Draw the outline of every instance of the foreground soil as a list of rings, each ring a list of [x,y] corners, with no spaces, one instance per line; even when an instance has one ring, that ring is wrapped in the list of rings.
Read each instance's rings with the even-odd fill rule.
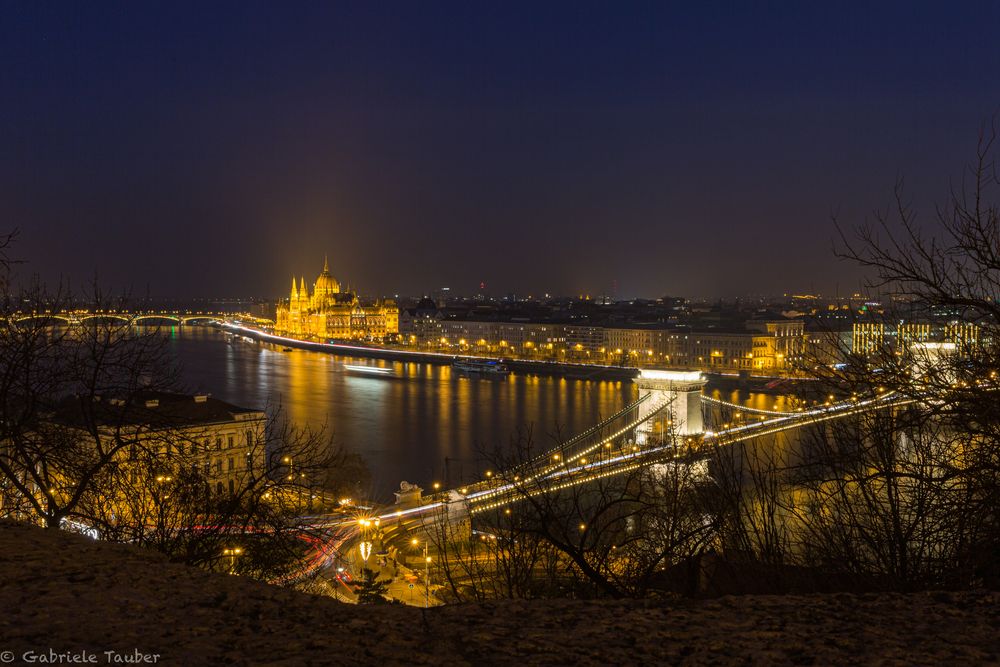
[[[420,609],[404,607],[359,607],[226,575],[215,575],[168,563],[151,554],[74,535],[0,522],[0,662],[15,664],[62,655],[62,663],[119,664],[138,653],[152,665],[261,664],[302,665],[533,665],[782,664],[974,665],[1000,663],[1000,595],[992,592],[886,595],[745,596],[703,601],[509,601]]]

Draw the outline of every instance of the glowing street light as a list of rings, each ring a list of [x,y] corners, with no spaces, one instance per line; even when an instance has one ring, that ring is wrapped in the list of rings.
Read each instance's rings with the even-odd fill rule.
[[[422,550],[425,567],[424,577],[425,583],[425,608],[429,607],[429,565],[433,559],[428,554],[428,543],[425,539],[423,546],[423,550]],[[420,542],[417,538],[412,538],[411,543],[414,547],[418,546]]]
[[[230,566],[229,573],[234,575],[235,567],[235,562],[236,558],[242,555],[243,551],[242,547],[232,547],[230,548],[225,548],[223,551],[223,555],[229,557],[230,561]]]

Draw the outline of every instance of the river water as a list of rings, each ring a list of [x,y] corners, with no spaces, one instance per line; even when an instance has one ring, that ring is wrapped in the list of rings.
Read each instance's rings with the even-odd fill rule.
[[[169,330],[169,343],[181,368],[186,390],[203,391],[240,406],[261,408],[280,404],[290,419],[299,425],[327,426],[337,443],[361,454],[371,468],[374,498],[387,501],[403,479],[428,488],[434,481],[455,484],[478,479],[477,454],[485,448],[507,444],[519,427],[531,427],[536,444],[550,446],[557,431],[567,437],[590,427],[637,398],[637,391],[631,381],[595,381],[513,374],[501,379],[472,377],[452,371],[448,366],[343,357],[305,350],[285,351],[279,346],[232,339],[213,327],[186,326]],[[716,397],[756,407],[780,408],[784,400],[762,395],[714,392]],[[392,369],[393,375],[369,376],[344,369],[344,363]]]

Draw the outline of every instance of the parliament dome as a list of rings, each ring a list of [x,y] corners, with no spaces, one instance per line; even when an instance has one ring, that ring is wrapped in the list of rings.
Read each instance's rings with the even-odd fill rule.
[[[336,294],[340,292],[340,286],[337,280],[329,274],[328,262],[325,257],[323,269],[316,280],[314,288],[314,293],[318,295]]]

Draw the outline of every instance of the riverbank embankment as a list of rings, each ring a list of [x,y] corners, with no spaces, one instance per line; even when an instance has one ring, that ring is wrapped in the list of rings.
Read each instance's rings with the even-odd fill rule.
[[[272,334],[257,329],[226,323],[222,323],[223,330],[259,341],[296,349],[303,349],[337,355],[405,362],[425,363],[439,365],[449,365],[459,356],[465,357],[469,355],[459,355],[392,348],[344,342],[323,343],[296,339]],[[638,376],[640,370],[632,367],[612,366],[533,360],[511,359],[503,358],[503,362],[512,372],[519,373],[593,380],[629,380]]]
[[[460,355],[371,345],[349,342],[316,342],[275,335],[259,329],[226,323],[220,325],[223,330],[258,341],[295,349],[302,349],[342,356],[443,365],[450,365]],[[501,361],[514,373],[599,381],[631,380],[639,376],[641,369],[634,367],[506,358],[500,359],[488,358]],[[811,389],[815,381],[807,379],[704,372],[710,390],[732,391],[737,390],[778,395],[798,394],[802,389]]]

